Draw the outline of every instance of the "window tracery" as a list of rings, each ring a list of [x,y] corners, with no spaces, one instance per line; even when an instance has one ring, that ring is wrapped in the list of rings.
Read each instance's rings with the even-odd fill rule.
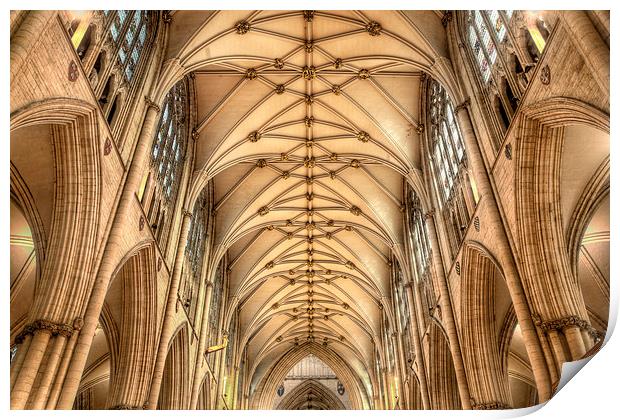
[[[464,37],[471,53],[475,71],[489,96],[489,109],[493,111],[503,131],[507,129],[518,106],[519,101],[531,78],[532,70],[541,57],[551,30],[545,13],[528,11],[498,10],[470,10],[465,13]]]
[[[222,258],[217,268],[214,279],[213,288],[209,309],[208,321],[207,348],[219,344],[217,339],[220,339],[220,328],[223,302],[224,292],[225,274],[226,270],[225,263],[225,258]],[[213,371],[215,368],[215,360],[216,352],[207,354],[207,362]]]
[[[188,105],[187,84],[186,80],[180,80],[169,92],[165,97],[151,152],[150,169],[143,182],[139,195],[147,212],[152,229],[162,249],[166,243],[170,228],[171,217],[177,204],[177,198],[184,167],[189,138],[188,129]]]
[[[209,193],[209,188],[205,187],[199,195],[193,208],[185,251],[185,255],[183,271],[183,279],[179,293],[186,309],[190,322],[195,323],[195,318],[198,301],[198,293],[203,273],[203,265],[209,237],[208,228],[210,210]]]
[[[421,291],[422,304],[425,309],[424,313],[426,319],[429,313],[436,305],[436,295],[433,286],[432,276],[430,266],[430,260],[432,253],[425,218],[419,197],[412,188],[408,187],[407,199],[409,234],[410,241],[413,252],[413,272]]]
[[[428,90],[428,122],[430,126],[427,152],[429,159],[429,165],[431,180],[435,190],[440,211],[447,227],[452,257],[456,254],[472,215],[476,202],[467,170],[467,159],[459,127],[455,117],[454,108],[446,91],[438,82],[431,80]]]

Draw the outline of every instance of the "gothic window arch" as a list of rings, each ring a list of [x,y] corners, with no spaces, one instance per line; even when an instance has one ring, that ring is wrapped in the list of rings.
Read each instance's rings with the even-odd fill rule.
[[[430,243],[424,214],[419,197],[411,187],[407,187],[407,215],[408,221],[410,246],[412,250],[413,260],[413,273],[421,291],[422,305],[425,309],[424,313],[426,319],[430,312],[436,305],[437,300],[433,285],[430,260],[431,262],[432,252]],[[428,323],[428,319],[424,320]]]
[[[531,78],[531,71],[540,58],[544,49],[551,30],[545,14],[539,12],[504,10],[471,10],[464,12],[463,37],[470,53],[474,72],[489,96],[489,100],[492,105],[488,105],[488,109],[495,113],[496,121],[502,132],[506,130],[516,111],[519,101]]]
[[[209,306],[207,342],[207,347],[214,346],[220,344],[218,341],[221,337],[220,332],[221,318],[223,314],[224,288],[226,276],[226,265],[225,258],[223,258],[218,265],[215,275],[213,285],[213,289]],[[215,357],[216,353],[212,352],[207,355],[207,362],[213,371],[215,368]]]
[[[132,82],[142,55],[145,48],[149,31],[148,18],[148,11],[142,10],[131,11],[123,10],[116,11],[104,11],[104,15],[111,20],[109,31],[109,39],[117,52],[118,62],[123,76],[128,83]]]
[[[400,320],[400,325],[403,332],[409,328],[409,320],[410,308],[406,293],[404,289],[404,284],[405,284],[402,271],[398,262],[395,260],[395,276],[393,284],[393,294],[398,315]]]
[[[162,249],[166,244],[171,222],[170,215],[174,214],[186,159],[189,137],[188,129],[189,121],[188,109],[189,109],[187,81],[183,79],[173,86],[165,98],[161,108],[160,119],[156,129],[150,156],[150,168],[143,181],[139,194],[155,235]]]
[[[461,133],[456,118],[453,105],[445,89],[436,80],[431,80],[428,87],[428,107],[427,116],[430,129],[429,134],[427,152],[429,164],[429,173],[438,202],[438,206],[446,225],[452,256],[456,254],[464,236],[465,230],[468,225],[477,201],[475,197],[467,170],[467,159]]]
[[[198,293],[203,275],[203,265],[208,244],[209,234],[208,229],[210,210],[210,189],[208,185],[200,193],[193,208],[185,251],[185,255],[183,273],[183,281],[181,285],[180,294],[187,312],[190,322],[195,323],[195,318],[197,310],[198,298]]]

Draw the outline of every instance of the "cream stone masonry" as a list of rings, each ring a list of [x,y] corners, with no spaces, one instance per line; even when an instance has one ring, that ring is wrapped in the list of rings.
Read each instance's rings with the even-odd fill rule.
[[[10,251],[10,409],[192,409],[508,409],[548,402],[558,386],[563,363],[591,356],[601,348],[608,323],[610,295],[609,11],[345,11],[314,10],[194,11],[107,10],[103,11],[11,11],[10,18]]]

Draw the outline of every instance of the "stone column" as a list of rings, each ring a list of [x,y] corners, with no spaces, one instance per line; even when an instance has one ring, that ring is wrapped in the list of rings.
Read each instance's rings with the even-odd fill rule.
[[[189,410],[196,410],[201,383],[200,378],[201,368],[204,362],[204,355],[206,343],[206,339],[209,313],[213,289],[213,283],[209,281],[206,285],[206,292],[204,302],[204,307],[202,315],[201,328],[198,347],[192,384],[192,390]]]
[[[540,402],[547,401],[551,396],[551,387],[549,373],[544,356],[532,318],[531,313],[522,283],[519,277],[514,258],[495,198],[468,111],[469,98],[465,102],[456,107],[455,111],[462,134],[468,158],[479,193],[480,200],[486,199],[490,225],[495,226],[498,253],[497,257],[503,269],[506,282],[521,330],[534,375]]]
[[[585,344],[582,336],[580,327],[575,325],[565,327],[563,331],[566,339],[571,356],[571,360],[579,360],[586,352]]]
[[[70,409],[74,401],[99,319],[112,276],[121,258],[119,254],[124,238],[124,231],[131,206],[139,187],[149,156],[154,136],[153,132],[158,121],[157,119],[160,109],[153,101],[145,97],[147,105],[146,115],[125,182],[125,186],[117,208],[101,262],[84,318],[84,325],[77,341],[72,359],[69,365],[62,391],[56,409]]]
[[[67,371],[79,333],[83,325],[83,320],[77,317],[73,324],[74,330],[65,348],[63,356],[53,385],[45,409],[55,409]]]
[[[435,226],[434,215],[434,211],[426,213],[426,225],[430,244],[432,250],[431,257],[440,290],[441,317],[449,339],[450,350],[452,355],[462,408],[465,409],[471,409],[471,400],[463,358],[461,350],[460,340],[457,329],[453,311],[452,301],[446,276],[443,267],[440,251],[440,247]]]
[[[426,410],[431,409],[429,399],[429,395],[423,351],[420,341],[420,336],[418,326],[418,322],[415,309],[415,304],[413,290],[415,284],[411,282],[405,286],[410,304],[410,322],[412,329],[412,339],[416,356],[416,361],[418,368],[417,373],[420,383],[420,392],[424,409]]]
[[[40,365],[51,337],[51,331],[39,329],[35,331],[21,368],[15,382],[14,386],[11,391],[11,410],[24,409],[26,405]]]
[[[52,343],[45,369],[38,388],[34,394],[33,402],[29,408],[38,410],[44,408],[48,398],[51,386],[57,371],[68,336],[59,334],[52,338],[53,343]]]
[[[181,226],[170,284],[168,292],[168,296],[160,338],[157,356],[150,390],[149,399],[146,405],[146,409],[156,409],[160,391],[169,344],[173,334],[176,303],[178,298],[178,289],[184,261],[186,244],[191,222],[191,212],[184,211],[183,218]]]
[[[605,94],[610,92],[610,50],[602,39],[591,21],[585,11],[577,10],[572,11],[564,11],[560,12],[561,21],[565,24],[566,29],[582,56],[584,60],[589,66],[591,72]]]
[[[21,369],[30,345],[32,338],[32,332],[27,332],[22,335],[15,340],[18,345],[18,350],[15,356],[11,366],[10,375],[10,384],[11,390],[16,382],[17,376]]]

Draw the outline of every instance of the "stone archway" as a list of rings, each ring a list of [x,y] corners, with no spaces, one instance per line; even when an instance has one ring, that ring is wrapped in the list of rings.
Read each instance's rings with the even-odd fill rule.
[[[333,410],[342,410],[346,408],[341,401],[325,386],[316,380],[308,379],[294,388],[288,396],[284,398],[276,408],[279,410],[300,410],[304,409]]]

